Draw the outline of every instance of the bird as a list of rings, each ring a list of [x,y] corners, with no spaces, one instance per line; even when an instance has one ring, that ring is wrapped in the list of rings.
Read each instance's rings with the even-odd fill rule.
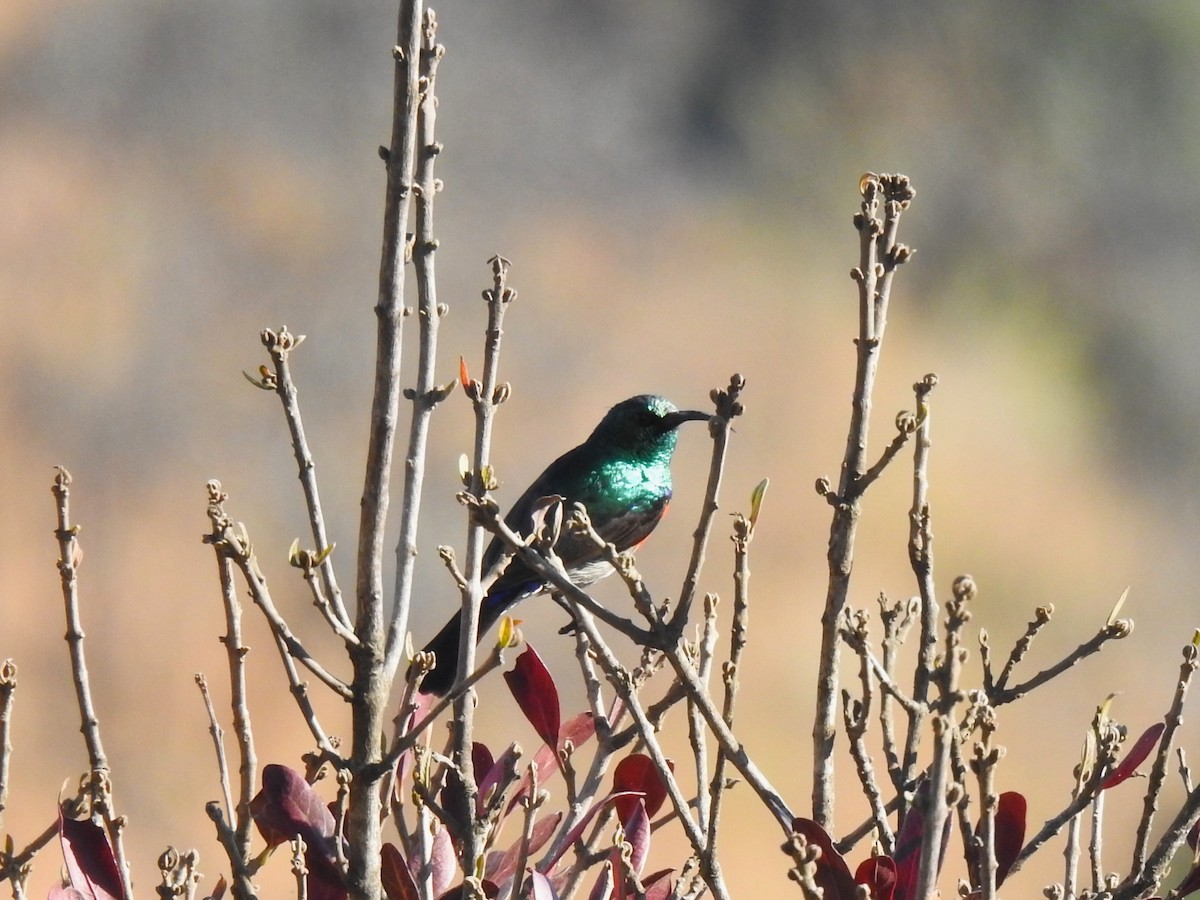
[[[585,441],[557,458],[538,476],[513,505],[503,520],[510,529],[526,537],[534,530],[533,512],[541,499],[554,496],[583,504],[597,533],[621,552],[641,545],[659,523],[672,496],[670,464],[678,439],[677,428],[685,422],[709,420],[712,414],[695,410],[681,410],[663,396],[642,394],[613,405]],[[477,641],[511,606],[548,588],[544,580],[518,558],[513,558],[491,585],[481,603]],[[452,687],[457,672],[462,622],[460,609],[424,649],[435,654],[434,667],[428,671],[420,687],[421,693],[442,696]],[[563,531],[554,549],[574,584],[585,587],[614,571],[591,539]],[[503,562],[506,546],[498,536],[489,543],[482,560],[482,572],[487,580]]]

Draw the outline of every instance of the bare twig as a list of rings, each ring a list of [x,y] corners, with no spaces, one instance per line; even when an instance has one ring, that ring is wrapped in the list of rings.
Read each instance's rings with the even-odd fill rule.
[[[322,610],[335,630],[344,637],[351,625],[334,572],[331,554],[324,551],[332,545],[328,536],[315,473],[315,462],[307,442],[300,412],[296,387],[291,376],[289,361],[290,353],[304,341],[305,335],[293,335],[285,326],[277,333],[270,329],[263,329],[260,338],[274,365],[274,377],[269,381],[264,377],[264,385],[272,384],[281,401],[287,423],[298,468],[298,476],[304,493],[311,530],[318,554],[323,554],[319,567],[329,602]]]
[[[211,480],[207,483],[208,501],[207,511],[213,530],[204,540],[237,566],[250,590],[251,596],[270,622],[274,639],[293,695],[319,747],[332,758],[339,758],[336,750],[318,720],[307,691],[307,685],[300,679],[294,660],[299,657],[314,674],[321,673],[323,682],[345,697],[350,688],[328,673],[295,641],[286,625],[275,608],[252,547],[243,528],[237,529],[223,506],[228,498],[219,481]]]
[[[711,834],[709,817],[711,789],[708,780],[708,768],[707,735],[702,718],[694,703],[688,702],[687,707],[688,737],[696,777],[697,793],[695,804],[698,828]],[[718,598],[714,593],[705,596],[703,621],[699,627],[700,635],[695,647],[697,676],[700,683],[708,689],[718,630],[717,625],[717,612]]]
[[[816,713],[813,729],[813,818],[828,830],[832,830],[834,807],[834,745],[838,697],[839,623],[847,600],[866,464],[869,417],[893,272],[912,252],[895,240],[899,219],[915,195],[906,177],[868,174],[859,182],[863,201],[854,221],[860,235],[860,263],[851,273],[859,288],[859,327],[856,342],[857,358],[850,424],[836,494],[831,496],[828,482],[819,481],[819,488],[833,505],[828,558],[829,580],[822,620],[822,638],[818,669]]]
[[[432,10],[426,9],[423,20],[418,101],[416,108],[416,156],[412,192],[415,202],[416,226],[411,248],[417,292],[418,357],[415,388],[404,390],[404,397],[413,403],[405,463],[399,539],[396,546],[397,571],[384,666],[385,679],[390,682],[399,666],[404,649],[415,567],[417,530],[424,481],[427,447],[434,408],[454,391],[455,381],[439,386],[435,382],[439,325],[449,306],[438,301],[435,278],[435,259],[438,243],[434,231],[434,196],[441,190],[442,182],[435,178],[435,164],[443,146],[436,138],[436,72],[445,48],[436,41],[436,19]]]
[[[712,389],[710,396],[716,406],[716,412],[709,425],[714,444],[708,479],[699,522],[693,536],[693,550],[680,594],[679,602],[673,620],[679,628],[688,618],[705,552],[713,516],[718,508],[718,500],[732,420],[743,413],[744,409],[740,401],[740,395],[746,383],[742,375],[734,373],[726,389]]]
[[[997,887],[998,863],[995,844],[996,834],[996,814],[999,802],[995,789],[995,770],[1004,753],[1003,748],[993,745],[992,738],[994,727],[994,712],[988,706],[982,740],[974,745],[970,766],[978,781],[980,820],[978,831],[978,853],[969,854],[973,863],[971,867],[974,882],[978,886],[981,900],[995,900]]]
[[[939,638],[937,624],[938,611],[933,572],[933,539],[928,495],[929,489],[928,471],[931,418],[927,398],[937,383],[937,376],[929,373],[923,380],[913,385],[917,409],[916,414],[902,415],[897,419],[900,432],[912,430],[915,435],[913,466],[913,489],[909,520],[908,554],[920,598],[920,621],[918,655],[914,673],[912,699],[920,706],[926,705],[935,671],[935,657]],[[909,718],[902,763],[903,781],[914,777],[924,717],[917,715]]]
[[[9,772],[12,750],[11,735],[12,712],[17,684],[17,668],[11,659],[5,659],[0,665],[0,826],[3,826],[3,817],[6,806],[9,780]]]
[[[1144,870],[1149,844],[1149,837],[1159,798],[1165,779],[1173,739],[1182,720],[1183,705],[1190,683],[1200,662],[1200,649],[1195,640],[1184,647],[1182,661],[1171,706],[1165,720],[1166,726],[1158,744],[1158,751],[1149,776],[1144,801],[1143,813],[1139,820],[1132,859],[1130,877],[1135,878]]]
[[[214,745],[214,749],[217,761],[219,781],[225,805],[225,810],[228,817],[233,815],[234,806],[226,756],[223,743],[224,732],[218,721],[205,676],[201,673],[197,673],[194,679],[201,693],[210,725],[209,729]]]
[[[504,316],[508,307],[518,294],[506,284],[510,262],[496,255],[491,261],[493,286],[482,293],[488,310],[482,378],[478,380],[469,378],[465,362],[461,363],[461,383],[474,408],[476,426],[468,493],[478,502],[484,502],[495,485],[490,459],[493,425],[496,408],[512,393],[509,385],[498,380],[500,350]],[[483,602],[482,565],[485,550],[486,529],[469,515],[466,543],[465,584],[462,591],[457,680],[461,680],[474,669],[481,608]],[[472,759],[474,698],[468,691],[454,702],[453,755],[461,779],[455,788],[463,794],[462,809],[473,810],[475,805],[475,782]],[[482,852],[483,834],[472,824],[464,830],[462,852],[463,871],[469,874],[475,871]]]
[[[324,684],[344,700],[352,700],[352,693],[349,685],[331,673],[311,655],[296,637],[276,607],[252,546],[242,525],[237,528],[223,507],[228,495],[223,491],[219,481],[211,480],[207,483],[208,499],[208,513],[214,531],[204,539],[236,566],[243,576],[253,600],[267,618],[286,665],[290,665],[291,660],[298,660]]]
[[[81,622],[78,591],[78,567],[83,555],[78,540],[79,526],[71,524],[69,510],[71,476],[65,468],[59,466],[51,489],[56,501],[57,519],[56,537],[59,545],[60,557],[58,562],[67,623],[67,640],[77,701],[82,723],[81,728],[88,754],[90,770],[88,786],[93,815],[98,815],[104,823],[117,865],[123,897],[129,900],[132,896],[129,862],[124,849],[123,836],[125,817],[117,815],[113,803],[111,774],[101,740],[99,723],[92,698],[83,644],[84,634]]]
[[[230,678],[230,699],[234,732],[238,747],[239,769],[239,787],[236,807],[229,802],[227,775],[223,774],[226,791],[227,810],[235,830],[238,858],[231,859],[235,898],[254,893],[246,869],[250,859],[252,836],[250,806],[257,775],[257,762],[249,709],[245,660],[249,650],[242,641],[241,622],[242,609],[233,584],[232,563],[227,555],[218,551],[218,566],[227,631],[221,640],[226,649]]]
[[[706,883],[716,898],[729,898],[718,860],[705,852],[705,836],[691,816],[686,799],[683,795],[636,693],[633,689],[629,676],[600,635],[590,614],[581,607],[576,606],[573,610],[577,623],[587,634],[597,659],[613,686],[628,708],[638,726],[639,733],[656,770],[663,779],[667,789],[667,793],[693,851],[701,859],[701,870]]]
[[[995,707],[1012,702],[1033,690],[1047,683],[1085,658],[1097,652],[1109,641],[1123,639],[1131,633],[1133,625],[1130,619],[1117,619],[1106,623],[1091,639],[1080,644],[1076,649],[1054,664],[1044,669],[1024,682],[1011,688],[1004,686],[1004,675],[988,693],[989,702]],[[1052,607],[1041,607],[1039,611],[1039,619],[1043,609],[1052,612]]]

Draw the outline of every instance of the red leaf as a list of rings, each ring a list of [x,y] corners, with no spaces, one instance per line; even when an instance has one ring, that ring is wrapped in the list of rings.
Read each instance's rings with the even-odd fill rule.
[[[309,895],[312,900],[334,900],[346,896],[333,844],[335,819],[320,797],[299,773],[283,765],[271,764],[264,767],[262,775],[262,790],[251,800],[250,809],[255,823],[268,845],[275,846],[300,836],[306,845],[305,858],[309,871]]]
[[[119,871],[104,829],[90,819],[75,820],[64,817],[60,809],[58,826],[61,846],[71,886],[89,900],[115,900],[122,896]]]
[[[622,797],[641,796],[629,792],[618,794],[610,794],[593,805],[570,831],[555,856],[545,863],[543,870],[550,871],[562,856],[579,838],[590,822],[601,809]]]
[[[389,900],[419,900],[420,895],[411,873],[399,850],[392,843],[384,842],[382,849],[382,885]]]
[[[995,823],[995,848],[997,863],[997,886],[1003,883],[1023,847],[1026,823],[1027,803],[1023,795],[1018,792],[1004,792],[999,795]]]
[[[897,879],[894,900],[911,900],[912,892],[916,884],[925,826],[924,813],[927,807],[929,790],[928,781],[922,781],[915,791],[913,800],[901,826],[893,856],[896,864]],[[952,818],[948,816],[944,824],[939,859],[945,860]]]
[[[821,854],[817,862],[816,882],[819,887],[823,889],[826,900],[853,900],[855,893],[855,883],[844,857],[836,851],[829,836],[821,826],[811,819],[797,818],[792,821],[792,831],[803,836],[809,843],[820,848]]]
[[[650,757],[644,754],[632,754],[619,762],[614,771],[613,792],[639,792],[643,795],[647,816],[653,816],[660,809],[667,795],[666,782]],[[616,807],[619,820],[624,824],[637,808],[639,801],[635,798],[619,800]]]
[[[430,856],[430,864],[432,875],[433,895],[440,898],[459,877],[459,866],[449,831],[443,827],[434,834]]]
[[[299,834],[308,844],[310,835],[319,843],[332,838],[335,828],[334,819],[324,802],[299,773],[283,765],[271,764],[264,767],[262,775],[262,789],[252,800],[250,806],[255,823],[268,845],[275,846],[289,841]]]
[[[90,900],[86,896],[72,887],[67,887],[60,884],[52,887],[48,895],[48,900]]]
[[[1157,744],[1165,728],[1165,723],[1159,722],[1147,729],[1139,738],[1122,761],[1116,766],[1101,785],[1101,790],[1105,790],[1121,783],[1133,775],[1138,767],[1148,756]]]
[[[897,875],[895,862],[889,856],[876,856],[864,860],[857,868],[854,878],[855,884],[868,886],[871,890],[871,900],[892,900],[896,885]]]
[[[514,842],[506,851],[489,853],[485,865],[485,876],[493,880],[499,882],[513,875],[524,839],[523,837]],[[545,817],[535,823],[531,835],[527,855],[531,856],[543,847],[553,835],[564,815],[561,811]]]
[[[560,709],[557,689],[549,672],[532,645],[527,644],[526,648],[517,658],[513,669],[504,673],[504,677],[514,698],[538,735],[548,745],[558,748],[560,725]]]
[[[674,873],[674,869],[665,869],[647,877],[643,882],[646,889],[645,900],[668,900],[673,890],[673,884],[670,876]]]
[[[487,803],[489,792],[497,785],[504,774],[509,768],[515,766],[520,754],[516,744],[509,746],[504,752],[499,759],[497,759],[479,782],[477,797],[477,811],[482,815],[483,807]],[[519,788],[515,796],[520,796],[521,792]],[[509,811],[515,803],[510,801]],[[479,777],[478,769],[475,776]]]
[[[480,773],[489,774],[494,766],[495,761],[489,748],[484,744],[480,742],[473,742],[472,747],[472,767],[475,777],[477,790],[480,785]]]
[[[625,838],[631,847],[630,862],[632,873],[636,876],[640,875],[649,852],[649,846],[651,834],[650,821],[644,802],[639,801],[633,812],[625,822]]]
[[[560,727],[560,740],[556,748],[544,743],[534,757],[533,764],[537,769],[539,780],[544,782],[551,772],[552,765],[557,769],[559,765],[558,753],[569,740],[575,748],[580,747],[595,735],[595,722],[591,711],[580,714],[569,720]],[[517,789],[509,803],[506,813],[514,808],[522,795],[527,793],[530,783],[530,775],[527,768],[519,780]]]

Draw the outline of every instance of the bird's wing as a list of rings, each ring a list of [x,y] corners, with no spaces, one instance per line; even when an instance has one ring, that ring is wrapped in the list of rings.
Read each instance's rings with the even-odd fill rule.
[[[537,501],[544,497],[559,493],[561,489],[554,486],[564,483],[571,472],[578,465],[581,447],[577,447],[561,455],[543,471],[515,502],[504,518],[504,522],[510,529],[523,536],[528,536],[533,529],[533,508]],[[482,563],[483,573],[488,573],[495,567],[505,553],[506,547],[500,537],[494,537],[486,549]],[[508,583],[520,582],[522,570],[526,579],[534,576],[518,561],[509,565],[504,577]]]

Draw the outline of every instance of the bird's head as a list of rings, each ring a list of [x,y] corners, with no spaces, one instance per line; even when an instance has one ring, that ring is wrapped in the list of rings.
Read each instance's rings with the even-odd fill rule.
[[[612,407],[596,428],[589,439],[647,459],[662,456],[669,458],[675,447],[678,426],[688,421],[705,421],[711,418],[711,414],[693,410],[679,410],[672,402],[661,396],[647,394],[635,396]]]

